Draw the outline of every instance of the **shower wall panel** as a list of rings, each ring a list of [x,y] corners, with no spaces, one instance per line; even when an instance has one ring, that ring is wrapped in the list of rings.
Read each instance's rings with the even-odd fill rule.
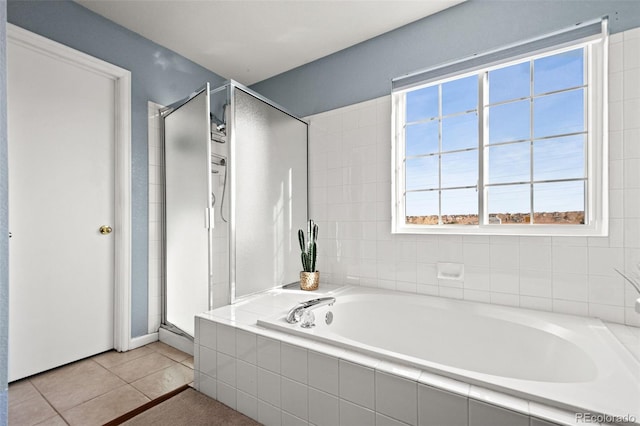
[[[233,91],[233,130],[231,151],[232,203],[231,241],[232,289],[235,285],[235,298],[298,281],[301,268],[297,234],[297,230],[306,226],[307,214],[307,123],[295,118],[239,88]]]

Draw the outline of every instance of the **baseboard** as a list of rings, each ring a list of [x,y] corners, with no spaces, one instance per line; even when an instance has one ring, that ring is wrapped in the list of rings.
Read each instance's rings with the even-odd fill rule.
[[[159,328],[159,340],[162,342],[191,355],[195,354],[194,353],[194,342],[186,337],[176,334],[162,328]]]
[[[135,337],[130,340],[129,346],[129,350],[132,350],[141,347],[159,340],[159,332],[154,332],[156,333],[151,333],[146,335]]]

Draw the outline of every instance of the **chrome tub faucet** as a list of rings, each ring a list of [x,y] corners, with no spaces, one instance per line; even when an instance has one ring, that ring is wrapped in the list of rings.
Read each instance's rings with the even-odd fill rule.
[[[336,300],[335,297],[324,297],[301,302],[294,306],[288,313],[286,317],[286,322],[293,324],[299,322],[304,312],[323,306],[328,305],[330,306],[334,304]]]

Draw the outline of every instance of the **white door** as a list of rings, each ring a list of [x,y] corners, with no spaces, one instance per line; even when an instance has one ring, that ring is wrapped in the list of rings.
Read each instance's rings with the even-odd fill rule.
[[[113,79],[70,61],[9,41],[8,46],[9,219],[10,257],[9,382],[114,348],[114,232],[102,235],[98,229],[103,225],[114,227],[114,190],[115,84]]]

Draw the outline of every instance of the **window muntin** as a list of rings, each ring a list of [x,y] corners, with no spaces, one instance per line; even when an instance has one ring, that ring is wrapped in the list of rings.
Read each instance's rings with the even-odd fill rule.
[[[595,65],[592,55],[592,44],[585,43],[459,76],[394,93],[396,118],[400,118],[395,149],[399,156],[396,170],[405,176],[396,177],[396,182],[407,183],[403,188],[395,186],[395,232],[429,232],[433,230],[459,232],[463,227],[477,229],[482,233],[504,233],[501,225],[527,225],[527,230],[512,226],[516,233],[571,234],[567,229],[588,228],[587,233],[603,232],[601,198],[591,195],[602,184],[595,181],[594,164],[590,164],[590,150],[597,151],[589,131],[598,128],[588,119],[603,108],[593,108],[593,95],[603,83],[593,83],[594,76],[603,79],[597,72],[589,73]],[[473,225],[454,228],[448,225]]]

